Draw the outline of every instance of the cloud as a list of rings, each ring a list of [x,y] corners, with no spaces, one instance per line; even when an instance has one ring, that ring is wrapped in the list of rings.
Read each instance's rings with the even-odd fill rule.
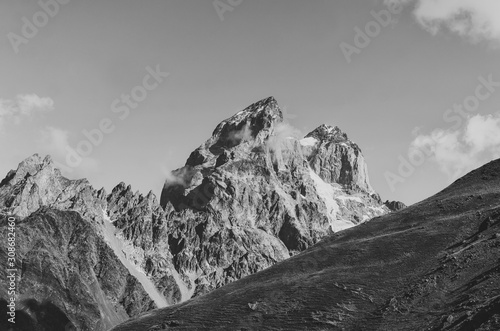
[[[43,128],[42,132],[42,137],[41,141],[47,149],[57,152],[62,152],[63,154],[66,150],[66,147],[69,146],[68,139],[69,135],[68,131],[53,127],[48,127],[44,129]]]
[[[416,149],[423,151],[435,161],[443,172],[447,174],[450,178],[454,179],[494,159],[500,158],[500,113],[493,115],[476,115],[468,119],[464,127],[455,130],[451,129],[448,130],[438,129],[429,134],[419,134],[413,141],[410,148],[410,154]]]
[[[186,187],[187,187],[193,175],[193,170],[186,167],[174,170],[169,170],[164,166],[163,165],[162,170],[164,177],[166,186],[178,185],[182,185]]]
[[[38,146],[43,152],[51,155],[55,163],[56,167],[60,169],[65,175],[71,174],[72,179],[76,176],[86,177],[90,171],[94,172],[98,170],[99,166],[98,160],[89,156],[85,157],[82,157],[77,167],[71,166],[68,163],[68,159],[71,159],[76,153],[69,143],[69,137],[70,135],[68,131],[54,127],[47,127],[42,129],[38,141]]]
[[[275,151],[281,151],[282,147],[288,148],[292,148],[293,140],[299,139],[302,137],[302,133],[298,129],[287,123],[279,123],[275,125],[273,133],[269,138],[266,144],[269,149]],[[293,137],[295,139],[289,139]]]
[[[26,95],[18,94],[15,100],[0,99],[0,125],[11,118],[17,124],[19,124],[23,117],[32,117],[35,113],[52,111],[54,108],[54,101],[48,97],[40,97],[35,94],[24,94]]]
[[[35,94],[30,94],[26,95],[17,95],[17,105],[21,114],[30,116],[34,111],[50,111],[54,109],[54,102],[51,98],[47,97],[40,97]]]
[[[235,145],[236,145],[243,141],[248,141],[252,139],[252,131],[249,123],[247,123],[239,130],[237,130],[229,132],[227,138],[230,141]]]
[[[472,42],[478,42],[484,40],[491,41],[493,46],[500,46],[500,1],[496,0],[384,0],[386,5],[402,4],[403,5],[414,3],[413,13],[417,22],[426,30],[433,34],[437,34],[440,30],[445,29],[466,38]]]

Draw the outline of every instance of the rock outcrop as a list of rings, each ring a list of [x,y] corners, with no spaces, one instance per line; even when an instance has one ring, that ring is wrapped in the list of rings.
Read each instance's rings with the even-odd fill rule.
[[[384,205],[392,211],[398,211],[403,209],[407,207],[403,202],[397,201],[390,201],[386,200],[388,201],[384,202]]]

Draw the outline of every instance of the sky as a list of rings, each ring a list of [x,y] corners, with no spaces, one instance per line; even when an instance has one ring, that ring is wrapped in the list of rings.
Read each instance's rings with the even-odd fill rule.
[[[321,124],[338,125],[362,150],[368,165],[371,184],[384,200],[397,200],[412,204],[436,193],[469,171],[500,156],[500,3],[496,0],[188,0],[14,0],[0,2],[0,173],[5,174],[25,158],[35,153],[52,156],[67,178],[75,179],[85,177],[97,188],[104,187],[109,191],[122,180],[144,194],[151,190],[159,196],[167,173],[182,166],[190,153],[209,137],[217,124],[252,103],[273,95],[285,111],[285,119],[305,135]]]

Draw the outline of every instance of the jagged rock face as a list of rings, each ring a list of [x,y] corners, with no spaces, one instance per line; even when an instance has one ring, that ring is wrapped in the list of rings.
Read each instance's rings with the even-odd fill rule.
[[[127,246],[127,258],[150,278],[160,293],[165,297],[167,302],[171,304],[188,299],[183,294],[184,286],[173,266],[172,262],[173,258],[169,248],[168,239],[169,234],[164,211],[151,191],[146,197],[137,192],[133,193],[130,186],[120,182],[107,197],[108,216],[113,220],[115,226],[120,232],[119,237]]]
[[[307,143],[316,145],[314,149],[311,149],[310,153],[307,157],[311,167],[326,183],[337,183],[342,185],[347,188],[358,190],[371,194],[376,194],[369,182],[367,167],[363,156],[359,147],[348,139],[347,135],[341,131],[338,127],[331,127],[322,125],[307,135],[306,138]]]
[[[403,209],[407,207],[403,202],[397,201],[388,201],[384,202],[384,205],[390,209],[392,211],[398,211]]]
[[[203,215],[187,210],[169,217],[169,223],[173,230],[169,235],[168,240],[171,252],[174,256],[174,265],[181,275],[183,280],[187,284],[190,296],[195,296],[206,293],[214,289],[273,265],[289,257],[289,253],[284,244],[274,236],[262,229],[237,225],[236,219],[228,220],[223,225],[211,214]]]
[[[271,97],[255,103],[226,120],[221,122],[214,130],[211,138],[207,140],[204,144],[194,151],[187,160],[186,165],[193,167],[209,162],[213,162],[213,159],[219,156],[229,149],[247,141],[254,141],[262,143],[269,137],[272,132],[274,123],[282,121],[283,117],[275,99]]]
[[[18,284],[19,295],[17,305],[19,316],[24,312],[29,313],[33,330],[106,330],[120,322],[156,307],[137,280],[131,276],[89,222],[85,221],[78,213],[42,208],[30,216],[16,222],[16,253],[17,265],[12,269],[17,269],[20,277]],[[0,298],[7,299],[7,268],[0,268]],[[0,224],[0,236],[7,239],[7,217],[3,215]],[[7,261],[6,250],[0,250],[1,261]],[[50,320],[64,325],[53,324],[47,325]],[[36,309],[44,305],[46,309]]]
[[[105,197],[106,193],[102,190],[98,191],[93,188],[86,179],[78,180],[69,180],[63,177],[58,169],[55,168],[53,162],[49,156],[43,159],[36,154],[20,163],[16,171],[12,170],[8,174],[0,184],[0,206],[4,209],[8,209],[11,213],[21,217],[27,217],[43,206],[52,207],[63,210],[74,210],[79,212],[82,216],[91,219],[99,218],[105,208]]]
[[[145,197],[137,193],[133,195],[120,184],[109,196],[103,189],[97,191],[85,180],[68,180],[62,176],[49,157],[42,159],[36,154],[19,164],[17,170],[12,170],[0,184],[0,208],[3,213],[14,215],[21,220],[17,241],[20,245],[18,252],[23,261],[23,300],[33,303],[35,308],[20,307],[33,317],[38,307],[55,307],[79,330],[104,330],[130,317],[156,307],[150,296],[150,292],[146,292],[142,284],[124,265],[109,242],[115,234],[105,233],[109,226],[104,215],[112,214],[120,228],[110,225],[111,232],[122,230],[119,237],[127,251],[131,265],[140,272],[146,268],[148,260],[160,255],[161,259],[156,259],[165,273],[172,269],[172,259],[167,247],[157,244],[166,224],[163,210],[152,193]],[[171,293],[180,292],[174,280],[156,279],[157,274],[150,270],[150,278],[162,290],[168,289]],[[80,296],[71,296],[67,291],[81,291]],[[129,243],[127,237],[133,237],[135,242]],[[78,302],[86,307],[79,311]],[[2,225],[1,230],[6,232],[6,227]],[[4,293],[0,293],[2,298],[7,298]],[[44,324],[38,320],[38,327]],[[169,302],[179,301],[173,298]],[[79,273],[78,277],[72,274]]]
[[[191,154],[184,167],[174,171],[165,183],[161,198],[161,204],[168,212],[167,220],[170,229],[169,242],[177,271],[183,276],[188,275],[196,284],[195,294],[203,293],[281,261],[305,249],[330,233],[359,224],[371,218],[389,212],[369,184],[365,161],[358,146],[350,141],[340,129],[322,125],[302,139],[295,137],[292,129],[282,122],[283,116],[275,99],[271,97],[254,104],[219,124],[209,139]],[[266,245],[255,246],[260,241]]]

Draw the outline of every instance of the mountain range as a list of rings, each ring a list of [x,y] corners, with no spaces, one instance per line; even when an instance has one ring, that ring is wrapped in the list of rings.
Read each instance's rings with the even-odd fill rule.
[[[86,179],[71,180],[64,177],[49,157],[32,156],[23,161],[0,182],[0,236],[7,237],[7,214],[16,217],[16,246],[19,295],[17,309],[19,320],[16,330],[156,330],[325,330],[329,329],[364,330],[469,330],[471,326],[492,330],[499,326],[498,304],[499,236],[499,162],[495,161],[469,174],[435,196],[409,207],[397,201],[384,202],[370,185],[366,163],[360,148],[339,127],[322,125],[304,136],[286,122],[276,100],[270,97],[253,104],[220,123],[207,141],[191,153],[184,166],[171,172],[166,179],[159,199],[151,192],[143,195],[122,182],[109,192],[94,189]],[[0,270],[0,299],[7,300],[6,271]],[[7,252],[2,250],[0,256],[6,260]]]

